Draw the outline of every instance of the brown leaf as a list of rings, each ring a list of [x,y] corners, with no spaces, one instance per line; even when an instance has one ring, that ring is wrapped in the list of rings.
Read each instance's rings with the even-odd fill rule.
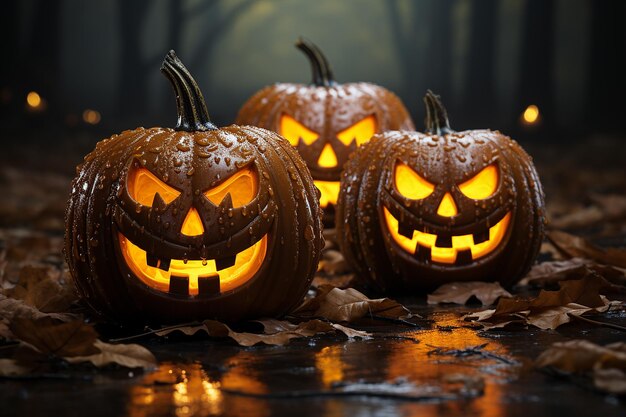
[[[618,394],[626,394],[626,343],[621,342],[603,346],[584,340],[572,340],[565,342],[555,343],[538,357],[535,362],[535,366],[539,368],[551,367],[570,374],[581,374],[591,378],[595,387],[603,391]]]
[[[372,334],[367,332],[354,329],[338,324],[334,323],[330,325],[335,329],[343,333],[347,337],[351,339],[356,338],[360,338],[364,339],[371,338]]]
[[[464,305],[471,297],[475,297],[484,305],[491,305],[500,297],[511,297],[510,293],[502,288],[498,282],[493,283],[483,282],[457,282],[442,285],[431,294],[429,294],[427,300],[428,304],[434,304],[451,303]]]
[[[15,317],[10,323],[9,327],[14,336],[19,340],[26,343],[42,354],[62,357],[85,356],[100,352],[94,345],[98,335],[91,325],[88,325],[81,321],[61,322],[50,317],[43,317],[35,319],[24,317]]]
[[[59,271],[47,266],[40,266],[26,265],[20,270],[19,279],[15,287],[5,292],[6,295],[15,299],[23,300],[25,304],[34,307],[43,312],[63,312],[68,310],[70,306],[76,299],[74,289],[70,281],[66,282],[60,279],[60,275]]]
[[[592,194],[590,196],[591,200],[601,208],[607,220],[620,220],[626,217],[626,196],[618,194]]]
[[[339,331],[350,338],[358,337],[363,338],[370,337],[369,333],[360,331],[336,324],[329,323],[316,319],[311,320],[297,324],[274,319],[255,320],[263,326],[263,333],[238,332],[233,330],[225,324],[214,320],[205,320],[202,325],[192,326],[171,327],[155,333],[161,337],[176,331],[180,331],[187,335],[192,335],[203,331],[212,337],[224,338],[228,337],[236,341],[239,345],[246,346],[250,346],[261,343],[271,345],[285,345],[293,338],[311,337],[319,334]]]
[[[252,346],[259,343],[271,345],[282,345],[286,344],[293,338],[309,337],[321,333],[326,333],[334,330],[330,324],[317,320],[312,320],[295,325],[284,321],[281,326],[282,330],[277,330],[276,323],[269,324],[269,330],[276,330],[276,332],[269,334],[261,334],[241,332],[234,331],[224,324],[214,320],[208,320],[204,322],[207,332],[210,336],[219,337],[229,337],[237,342],[240,346]]]
[[[30,368],[26,366],[19,364],[16,360],[12,359],[0,359],[0,376],[19,376],[27,374],[30,372]]]
[[[604,212],[599,207],[592,205],[593,206],[579,208],[560,217],[555,218],[550,221],[550,225],[555,228],[560,229],[579,228],[593,225],[603,220],[605,216]]]
[[[614,284],[622,285],[626,284],[626,277],[623,271],[614,267],[609,266],[596,263],[588,259],[575,257],[567,260],[546,262],[533,266],[527,275],[520,281],[519,285],[523,286],[528,285],[544,288],[555,286],[559,281],[575,279],[580,279],[594,274],[598,274]]]
[[[612,304],[601,294],[606,288],[607,282],[601,277],[595,275],[579,280],[561,281],[559,291],[550,291],[542,290],[537,297],[528,299],[523,297],[501,298],[495,309],[487,310],[468,314],[465,318],[475,321],[485,329],[499,328],[513,324],[532,325],[544,329],[554,329],[563,324],[572,321],[571,315],[581,315],[590,311],[601,312],[607,311]]]
[[[100,352],[92,354],[81,356],[64,357],[65,360],[71,363],[76,363],[89,362],[98,367],[103,367],[112,364],[114,364],[129,368],[135,368],[152,369],[156,368],[156,359],[152,353],[147,349],[140,345],[134,344],[110,344],[97,339],[93,346]]]
[[[76,320],[78,316],[74,314],[66,313],[43,313],[36,308],[25,304],[24,301],[6,297],[0,293],[0,319],[4,319],[8,322],[12,321],[15,317],[22,317],[34,319],[45,317],[50,317],[60,321],[68,322],[69,321]]]
[[[601,248],[595,245],[583,238],[560,231],[552,231],[547,233],[547,237],[559,251],[568,257],[581,257],[594,260],[603,264],[613,265],[622,268],[626,268],[626,249],[614,248]]]
[[[387,298],[375,299],[369,299],[363,294],[353,288],[349,288],[344,290],[329,286],[320,287],[318,295],[312,299],[306,301],[293,313],[294,315],[320,317],[333,321],[344,322],[349,322],[357,320],[366,316],[377,316],[396,319],[411,317],[410,311],[405,307],[393,300]]]

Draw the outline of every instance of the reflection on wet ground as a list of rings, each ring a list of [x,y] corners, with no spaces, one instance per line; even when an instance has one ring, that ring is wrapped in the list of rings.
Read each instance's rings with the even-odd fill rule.
[[[340,416],[345,415],[409,415],[432,416],[459,415],[488,417],[506,415],[549,414],[550,407],[559,404],[559,410],[568,409],[563,403],[570,403],[570,415],[584,415],[591,405],[601,409],[604,416],[619,415],[620,407],[595,394],[569,384],[554,381],[540,374],[525,371],[524,363],[535,356],[541,346],[569,336],[555,332],[526,331],[522,338],[518,331],[484,334],[460,325],[461,311],[426,310],[428,321],[424,329],[414,330],[403,327],[372,324],[378,333],[401,334],[402,338],[359,340],[323,337],[292,342],[291,346],[241,348],[230,342],[179,338],[149,341],[148,345],[161,361],[157,371],[127,378],[101,378],[73,385],[73,393],[67,393],[67,382],[57,384],[41,381],[3,383],[12,386],[0,393],[0,398],[17,405],[16,411],[32,415],[84,415],[84,410],[89,409],[89,415],[122,415],[130,417],[239,415],[253,417],[288,415]],[[366,397],[305,396],[301,398],[284,398],[281,394],[299,392],[327,392],[340,384],[354,383],[361,381],[376,383],[402,381],[427,388],[435,393],[458,392],[460,382],[473,381],[485,389],[481,395],[458,400],[417,402]],[[445,352],[451,349],[461,350],[485,344],[484,353],[462,356],[436,354],[435,349]],[[612,341],[621,336],[606,329],[598,329],[594,336]],[[264,399],[247,395],[270,395]],[[583,400],[585,407],[575,406]],[[104,404],[94,408],[91,404]]]
[[[145,343],[161,361],[157,371],[141,375],[105,376],[101,373],[92,381],[74,383],[68,393],[68,382],[32,381],[4,381],[0,396],[3,404],[12,404],[16,413],[32,416],[47,415],[85,416],[85,409],[91,417],[119,415],[131,417],[176,416],[217,416],[228,415],[254,417],[277,416],[359,416],[363,415],[404,416],[442,416],[455,415],[493,417],[497,416],[550,415],[552,409],[569,416],[584,415],[591,409],[603,416],[623,415],[618,401],[609,401],[600,395],[562,381],[557,381],[531,370],[525,365],[550,343],[580,336],[606,344],[624,337],[619,332],[601,328],[585,331],[576,325],[566,326],[559,332],[531,330],[484,333],[465,327],[458,319],[466,310],[450,308],[427,309],[422,306],[420,313],[426,317],[424,328],[414,329],[386,323],[368,323],[366,330],[381,334],[403,336],[356,340],[328,337],[294,340],[289,346],[240,348],[232,342],[178,337],[149,340]],[[453,400],[410,401],[359,396],[335,396],[327,394],[338,386],[357,382],[401,384],[411,384],[434,394],[457,393],[472,386],[479,391]],[[463,355],[440,354],[486,344],[477,354]],[[303,396],[287,397],[291,393],[308,393]]]

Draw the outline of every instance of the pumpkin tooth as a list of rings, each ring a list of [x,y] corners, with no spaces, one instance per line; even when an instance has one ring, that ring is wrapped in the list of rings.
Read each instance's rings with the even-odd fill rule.
[[[230,256],[218,259],[215,260],[216,264],[216,268],[217,270],[221,270],[227,268],[228,268],[234,265],[236,261],[236,255],[231,255],[233,256]]]
[[[169,293],[179,295],[189,295],[189,276],[180,276],[171,274],[170,278],[169,287]]]
[[[445,248],[449,248],[453,247],[452,240],[452,236],[437,235],[435,246],[438,247]]]
[[[479,244],[485,242],[489,240],[489,229],[485,229],[484,231],[476,233],[473,234],[473,240],[474,244]]]
[[[414,253],[414,257],[418,260],[425,263],[430,262],[431,258],[431,248],[429,247],[424,246],[417,243]]]
[[[471,249],[463,249],[465,250],[461,250],[457,251],[456,259],[455,264],[458,265],[465,265],[471,263],[473,259]]]
[[[153,267],[157,267],[159,258],[157,256],[147,253],[146,256],[146,261],[147,265]]]
[[[403,225],[401,222],[398,222],[398,233],[403,236],[408,238],[409,239],[413,239],[414,229],[408,226]]]
[[[169,271],[170,266],[171,258],[161,258],[158,267],[163,270],[165,271]]]
[[[220,279],[218,273],[213,273],[206,276],[198,276],[198,292],[200,296],[208,296],[215,295],[220,293]]]

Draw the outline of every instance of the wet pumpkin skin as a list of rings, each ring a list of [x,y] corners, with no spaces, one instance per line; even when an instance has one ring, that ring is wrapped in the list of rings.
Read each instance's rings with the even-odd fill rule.
[[[258,126],[275,131],[285,136],[285,132],[281,131],[281,119],[285,114],[316,134],[317,138],[310,145],[301,139],[288,137],[306,163],[314,180],[333,182],[338,182],[344,166],[350,155],[357,147],[357,140],[346,143],[337,136],[369,117],[373,117],[375,122],[371,134],[400,129],[410,130],[415,128],[412,120],[402,101],[392,92],[378,85],[362,82],[340,84],[334,81],[331,69],[326,59],[317,46],[306,40],[300,39],[295,45],[309,57],[312,67],[313,81],[310,85],[287,83],[279,83],[266,87],[253,95],[240,109],[236,123]],[[337,161],[335,166],[321,166],[319,160],[328,144]],[[327,226],[332,226],[334,222],[334,205],[331,201],[327,208],[322,205],[325,213],[324,219]],[[358,142],[366,142],[371,136],[366,137]]]
[[[374,136],[370,142],[357,150],[346,165],[341,182],[341,188],[336,215],[337,238],[346,260],[373,289],[383,292],[414,291],[429,291],[445,283],[460,281],[499,281],[504,285],[514,284],[529,270],[537,255],[544,235],[545,213],[542,187],[531,159],[515,141],[497,131],[475,130],[456,132],[450,129],[445,110],[438,96],[429,92],[425,100],[428,112],[426,133],[403,131],[388,132]],[[399,191],[395,177],[397,167],[405,164],[433,187],[418,198],[409,198]],[[492,193],[480,199],[473,199],[463,194],[461,186],[486,169],[497,170],[498,178]],[[496,245],[475,259],[471,250],[457,250],[451,261],[434,260],[436,252],[451,251],[457,236],[467,235],[475,242],[491,242]],[[409,241],[390,232],[389,218],[397,219],[398,235],[413,237],[428,234],[437,241],[432,245],[419,243],[415,251],[400,244],[399,240]],[[451,196],[457,214],[445,214],[441,210],[446,195]],[[497,240],[487,231],[499,224],[502,232]]]
[[[99,142],[78,169],[66,211],[65,255],[71,274],[82,298],[97,313],[122,323],[158,322],[162,323],[211,318],[225,321],[283,315],[297,306],[308,289],[317,265],[323,243],[321,217],[317,192],[303,161],[285,139],[273,132],[255,127],[234,125],[218,129],[210,122],[202,96],[195,82],[174,53],[170,51],[162,69],[173,84],[177,94],[179,121],[176,129],[158,127],[126,131]],[[139,279],[121,253],[122,236],[163,265],[175,260],[227,260],[266,236],[266,252],[256,272],[242,283],[226,290],[215,289],[216,280],[192,293],[190,284],[180,279],[167,290],[160,289]],[[161,182],[180,193],[168,203],[158,193],[151,204],[139,204],[129,190],[130,170],[146,169]],[[229,193],[219,202],[209,200],[204,193],[225,183],[244,169],[254,172],[258,181],[256,194],[235,208]],[[186,217],[192,208],[196,210],[204,230],[201,234],[182,234]]]

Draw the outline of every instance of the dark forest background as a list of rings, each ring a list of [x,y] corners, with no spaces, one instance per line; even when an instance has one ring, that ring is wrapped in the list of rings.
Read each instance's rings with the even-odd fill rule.
[[[0,25],[3,53],[0,78],[1,127],[3,142],[15,143],[15,135],[24,137],[23,141],[50,141],[49,136],[64,137],[80,134],[91,148],[97,139],[127,128],[142,126],[172,126],[175,120],[173,93],[158,69],[166,51],[174,48],[201,84],[213,120],[220,125],[232,123],[240,106],[253,92],[273,82],[310,82],[307,59],[292,45],[300,34],[316,42],[328,56],[339,82],[370,81],[391,89],[404,100],[420,128],[424,114],[421,98],[428,87],[444,97],[455,129],[490,127],[529,141],[567,142],[598,133],[624,134],[626,83],[626,2],[621,0],[283,0],[125,0],[111,1],[52,0],[4,1]],[[540,109],[540,122],[531,128],[521,123],[522,112],[532,103]]]

